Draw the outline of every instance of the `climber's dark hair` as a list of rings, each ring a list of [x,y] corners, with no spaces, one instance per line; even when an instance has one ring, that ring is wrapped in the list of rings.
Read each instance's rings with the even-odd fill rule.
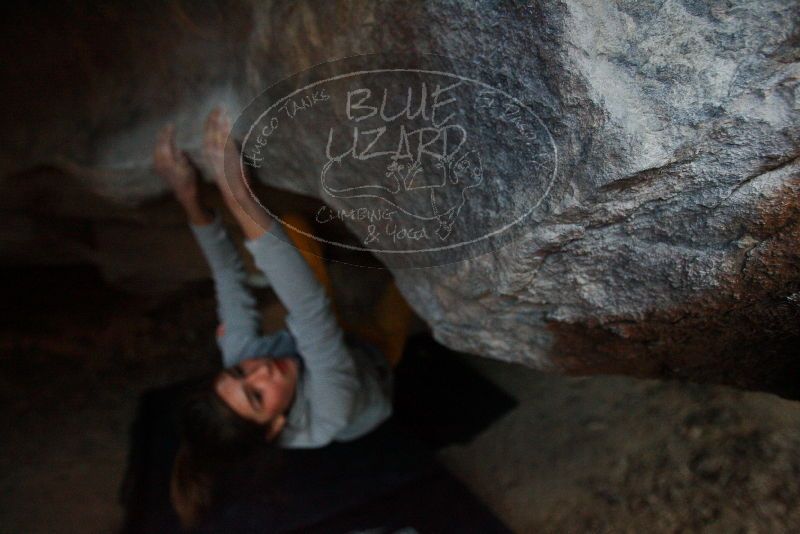
[[[219,458],[232,458],[250,450],[253,446],[264,440],[265,430],[264,426],[242,417],[229,407],[217,394],[214,387],[217,375],[205,379],[186,395],[181,406],[180,419],[180,428],[182,436],[197,452]]]
[[[180,406],[179,417],[181,444],[173,466],[170,489],[171,500],[184,528],[192,527],[206,513],[217,499],[217,482],[223,474],[253,455],[256,449],[268,447],[277,451],[277,447],[266,442],[266,427],[237,415],[217,394],[214,387],[216,375],[201,380],[186,393]]]

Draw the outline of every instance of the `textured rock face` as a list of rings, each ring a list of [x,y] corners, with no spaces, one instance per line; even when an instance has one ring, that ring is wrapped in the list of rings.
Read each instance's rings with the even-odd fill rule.
[[[490,67],[488,84],[515,79],[516,98],[533,108],[557,146],[557,172],[546,197],[507,246],[473,259],[421,269],[395,269],[394,276],[413,307],[432,327],[436,338],[452,348],[557,371],[683,377],[790,393],[797,371],[800,293],[800,9],[790,0],[710,7],[700,2],[564,2],[500,7],[488,1],[469,7],[460,2],[317,2],[230,4],[227,8],[183,9],[177,2],[162,12],[144,7],[134,15],[120,5],[98,13],[77,8],[61,17],[43,12],[5,33],[19,52],[2,73],[14,106],[6,117],[2,189],[8,193],[3,208],[32,238],[47,216],[66,218],[92,233],[94,220],[142,220],[114,203],[140,204],[164,193],[163,185],[150,171],[150,149],[155,130],[168,118],[177,122],[180,144],[196,154],[201,120],[215,101],[239,110],[271,84],[319,63],[357,54],[411,50],[457,57]],[[258,173],[264,183],[326,199],[300,148],[286,151],[281,173]],[[83,208],[55,200],[62,182],[38,177],[35,188],[28,170],[43,164],[69,172],[71,188],[94,192]],[[95,237],[69,253],[104,262]],[[509,164],[498,174],[509,188],[529,170]],[[475,189],[472,205],[491,205],[498,196]],[[51,199],[45,212],[23,212],[43,195]],[[487,127],[473,132],[489,146],[497,140]],[[349,221],[350,230],[361,237],[366,222]],[[15,229],[3,241],[25,241]],[[61,27],[64,19],[77,23],[69,34]]]

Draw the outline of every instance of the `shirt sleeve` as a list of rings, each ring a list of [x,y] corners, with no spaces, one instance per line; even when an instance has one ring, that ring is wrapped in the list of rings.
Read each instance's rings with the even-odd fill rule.
[[[228,367],[238,362],[244,349],[259,337],[260,315],[256,308],[256,301],[245,285],[246,274],[240,257],[222,222],[219,213],[215,213],[214,221],[208,225],[189,225],[210,268],[215,288],[218,318],[221,325],[217,341],[222,353],[223,364]]]
[[[244,244],[253,255],[256,264],[269,279],[275,292],[287,310],[286,323],[288,329],[294,337],[297,349],[303,359],[304,369],[304,392],[309,404],[309,436],[314,445],[321,446],[329,443],[338,432],[347,426],[351,418],[356,393],[359,386],[355,362],[345,343],[344,334],[335,317],[326,291],[300,253],[290,242],[288,236],[276,221],[270,229],[257,239],[248,241]]]

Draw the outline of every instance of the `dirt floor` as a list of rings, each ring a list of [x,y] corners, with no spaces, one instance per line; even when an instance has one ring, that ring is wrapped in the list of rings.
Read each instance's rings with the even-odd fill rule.
[[[561,377],[467,355],[467,362],[520,400],[519,407],[496,422],[468,446],[451,447],[440,453],[444,462],[516,532],[800,532],[800,404],[769,395],[675,382],[642,381],[623,377],[573,378]],[[196,283],[170,295],[155,297],[133,296],[101,286],[91,269],[39,268],[3,272],[6,281],[0,325],[0,415],[3,420],[0,447],[0,533],[113,533],[123,517],[116,498],[125,467],[129,427],[141,391],[211,370],[215,364],[213,288],[209,282]],[[358,274],[366,300],[380,289],[386,273],[361,269]],[[280,321],[281,309],[268,289],[260,292],[271,322]],[[355,294],[338,297],[345,311],[357,315],[366,302]],[[333,280],[356,276],[344,265],[334,265]]]
[[[800,531],[800,404],[768,395],[685,383],[635,380],[625,377],[568,378],[552,376],[470,356],[469,361],[521,401],[518,409],[497,422],[468,446],[448,449],[443,455],[446,464],[497,512],[516,532],[660,532],[778,533]]]

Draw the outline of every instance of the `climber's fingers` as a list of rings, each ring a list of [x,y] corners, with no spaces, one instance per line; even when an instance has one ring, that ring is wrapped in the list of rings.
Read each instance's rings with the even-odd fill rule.
[[[225,142],[231,129],[231,124],[226,109],[221,106],[216,106],[208,116],[204,127],[205,139],[206,145],[210,148],[214,148],[220,150],[224,147]]]
[[[175,160],[175,150],[174,145],[175,129],[174,125],[170,123],[161,128],[158,133],[153,155],[154,165],[159,172],[169,171],[174,164]]]

